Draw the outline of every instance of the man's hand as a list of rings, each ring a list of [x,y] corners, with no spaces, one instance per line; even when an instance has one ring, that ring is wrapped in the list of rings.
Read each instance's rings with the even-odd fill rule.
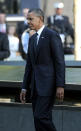
[[[20,97],[20,99],[21,103],[25,104],[26,100],[26,90],[21,90]]]
[[[63,102],[64,96],[64,88],[60,87],[59,86],[56,90],[56,97],[62,102]]]

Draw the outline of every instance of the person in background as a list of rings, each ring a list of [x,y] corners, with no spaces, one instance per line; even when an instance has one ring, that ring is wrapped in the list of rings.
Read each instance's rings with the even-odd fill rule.
[[[24,20],[25,21],[21,21],[17,23],[17,34],[19,38],[20,40],[21,38],[21,36],[24,31],[28,28],[27,17],[28,11],[29,9],[28,8],[24,8],[22,12],[23,12]]]
[[[25,21],[21,21],[17,23],[17,27],[16,31],[19,39],[19,52],[20,52],[23,59],[25,59],[26,55],[25,57],[25,53],[22,46],[21,37],[23,33],[26,29],[28,29],[27,17],[28,11],[30,9],[26,8],[25,8],[21,11],[23,12],[24,20]]]
[[[6,16],[4,12],[5,11],[1,11],[0,9],[0,32],[5,33],[7,33],[7,25],[5,21],[6,20]]]
[[[47,23],[48,27],[52,29],[57,31],[60,35],[63,45],[64,46],[68,45],[67,44],[67,37],[70,36],[71,37],[73,42],[74,42],[74,31],[70,22],[69,23],[69,18],[67,16],[63,15],[63,12],[64,4],[59,2],[58,3],[54,3],[55,13],[55,15],[49,16],[47,19]]]
[[[7,60],[22,60],[20,59],[21,57],[19,51],[18,52],[19,46],[19,39],[16,35],[15,37],[16,27],[12,25],[10,27],[9,25],[8,31],[8,35],[9,45],[10,51],[10,55]]]
[[[6,33],[0,32],[0,61],[3,60],[4,60],[9,57],[10,54],[9,45],[8,37]]]
[[[28,27],[28,29],[24,31],[21,37],[21,41],[23,49],[25,55],[24,59],[25,58],[26,61],[27,57],[28,50],[29,38],[36,32],[34,30],[30,30]]]

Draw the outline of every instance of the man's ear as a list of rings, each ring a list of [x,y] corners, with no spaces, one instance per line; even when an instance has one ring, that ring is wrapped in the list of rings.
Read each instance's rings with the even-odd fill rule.
[[[40,16],[40,19],[43,23],[43,18],[44,17]]]

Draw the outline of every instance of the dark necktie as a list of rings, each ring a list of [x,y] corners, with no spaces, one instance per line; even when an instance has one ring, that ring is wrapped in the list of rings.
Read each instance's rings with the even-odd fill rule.
[[[35,33],[35,43],[37,47],[37,39],[38,33]]]
[[[34,38],[34,44],[35,50],[36,52],[37,42],[37,37],[38,33],[35,33]]]
[[[39,34],[35,33],[34,36],[34,49],[35,55],[36,57],[36,53],[37,45],[37,35]]]

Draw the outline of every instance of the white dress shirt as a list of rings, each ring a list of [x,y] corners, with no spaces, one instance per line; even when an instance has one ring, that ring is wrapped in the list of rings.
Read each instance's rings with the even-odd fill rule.
[[[37,32],[38,36],[37,34],[37,45],[39,40],[39,39],[42,32],[45,26],[44,24]]]
[[[16,36],[10,35],[8,35],[9,45],[10,53],[10,57],[9,55],[8,60],[16,60],[16,56],[17,58],[16,53],[17,51],[18,53],[19,45],[19,40]]]

